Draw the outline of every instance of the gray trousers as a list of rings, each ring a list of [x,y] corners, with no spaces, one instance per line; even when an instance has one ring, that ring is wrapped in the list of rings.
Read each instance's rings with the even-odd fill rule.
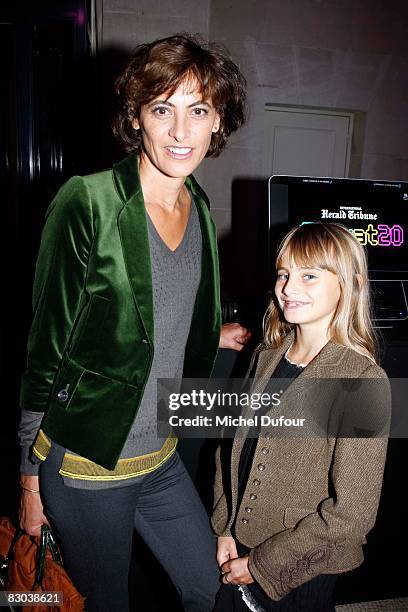
[[[42,463],[40,470],[40,487],[46,513],[61,544],[66,569],[77,588],[87,599],[87,612],[125,612],[129,611],[128,579],[132,548],[133,530],[137,531],[166,571],[179,593],[184,609],[190,612],[210,612],[213,607],[216,593],[220,587],[218,570],[215,558],[216,540],[210,529],[208,517],[194,486],[177,452],[164,464],[134,484],[120,488],[96,490],[79,489],[66,486],[58,472],[62,459],[62,451],[53,445],[47,460]],[[144,601],[143,610],[150,611]]]

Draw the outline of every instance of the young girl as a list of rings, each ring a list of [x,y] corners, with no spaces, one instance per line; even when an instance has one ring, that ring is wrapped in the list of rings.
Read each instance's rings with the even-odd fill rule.
[[[336,223],[313,223],[294,228],[285,237],[278,251],[275,293],[266,315],[264,341],[254,355],[250,370],[256,369],[252,390],[261,391],[277,377],[281,398],[279,415],[301,409],[305,415],[328,414],[339,399],[339,386],[349,394],[343,405],[349,409],[354,381],[341,385],[343,379],[360,379],[357,385],[365,390],[359,397],[382,424],[382,435],[368,438],[344,437],[331,433],[318,437],[278,437],[271,427],[263,429],[259,438],[236,434],[230,456],[225,462],[222,445],[218,452],[212,525],[218,537],[217,560],[223,577],[215,611],[294,611],[327,612],[333,610],[332,597],[336,574],[354,569],[363,562],[362,544],[374,524],[379,500],[386,453],[390,405],[389,383],[385,373],[376,363],[374,335],[370,318],[367,266],[364,248],[346,228]],[[363,408],[360,402],[355,413],[359,417]],[[306,401],[305,380],[309,391]]]

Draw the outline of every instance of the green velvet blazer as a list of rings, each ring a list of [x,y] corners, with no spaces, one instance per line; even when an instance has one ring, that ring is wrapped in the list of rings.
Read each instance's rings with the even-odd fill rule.
[[[45,413],[41,428],[52,440],[108,469],[114,468],[135,417],[150,370],[154,351],[154,327],[151,271],[146,214],[138,172],[138,158],[132,154],[109,170],[84,177],[73,177],[64,184],[48,209],[37,263],[33,293],[34,317],[29,337],[27,367],[22,379],[20,402],[22,408]],[[186,184],[191,191],[199,214],[203,244],[201,277],[185,352],[183,377],[209,377],[218,349],[221,321],[219,290],[219,273],[215,224],[210,217],[208,199],[193,177],[187,177]]]

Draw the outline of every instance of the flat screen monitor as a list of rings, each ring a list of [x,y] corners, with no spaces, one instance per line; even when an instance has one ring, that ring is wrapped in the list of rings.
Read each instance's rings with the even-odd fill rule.
[[[269,261],[273,260],[277,244],[289,228],[304,223],[321,221],[328,222],[337,222],[346,226],[367,249],[370,280],[375,309],[374,319],[379,327],[388,327],[397,331],[403,322],[405,335],[408,321],[408,183],[319,177],[272,176],[269,181]]]
[[[285,222],[287,227],[315,221],[337,222],[346,226],[367,249],[369,271],[385,271],[403,275],[408,279],[408,182],[371,181],[367,180],[310,177],[272,176],[269,181],[269,214],[271,240],[278,238],[273,226],[284,228]]]

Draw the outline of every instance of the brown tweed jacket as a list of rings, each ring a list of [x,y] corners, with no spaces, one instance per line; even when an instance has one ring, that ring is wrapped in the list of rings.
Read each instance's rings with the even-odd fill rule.
[[[211,522],[217,536],[228,536],[236,515],[235,535],[240,542],[250,548],[249,568],[253,577],[273,600],[279,600],[292,589],[319,574],[344,572],[355,568],[363,562],[362,544],[366,542],[365,536],[374,525],[380,496],[386,453],[391,407],[390,385],[385,372],[362,355],[330,340],[325,347],[292,383],[281,399],[278,415],[285,415],[305,400],[304,381],[311,378],[326,379],[372,378],[382,379],[368,401],[383,418],[383,433],[378,437],[365,438],[339,437],[276,437],[272,431],[263,431],[258,441],[250,474],[240,506],[237,509],[238,475],[239,460],[245,437],[241,432],[235,437],[230,456],[230,466],[221,463],[221,448],[217,449],[214,509]],[[265,388],[275,367],[293,340],[293,332],[286,337],[282,346],[276,349],[265,348],[260,351],[252,389],[258,391]],[[329,396],[335,388],[328,385],[328,391],[317,390],[313,398],[307,395],[307,404],[313,411],[336,399]]]

